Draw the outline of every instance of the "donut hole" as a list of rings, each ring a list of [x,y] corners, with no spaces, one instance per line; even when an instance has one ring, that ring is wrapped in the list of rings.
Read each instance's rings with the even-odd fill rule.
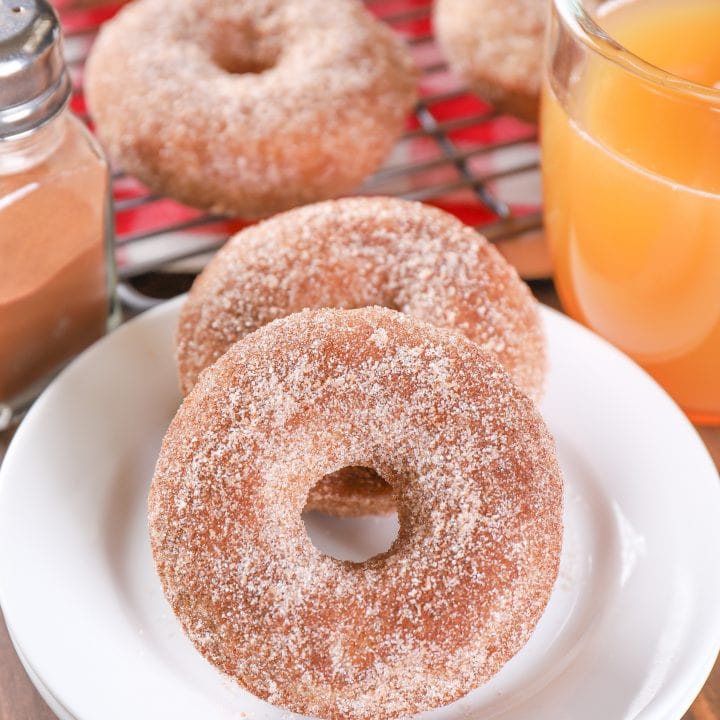
[[[276,60],[265,59],[237,56],[229,52],[222,51],[214,54],[213,58],[213,62],[224,71],[230,74],[260,74],[275,67]]]
[[[211,45],[211,57],[213,62],[224,71],[230,74],[260,74],[275,67],[281,54],[281,48],[273,37],[264,37],[251,23],[242,23],[236,24],[218,25],[214,29]]]
[[[349,466],[321,478],[311,490],[309,496],[313,500],[306,505],[303,515],[306,531],[311,542],[320,552],[335,559],[360,563],[386,552],[390,549],[398,535],[399,525],[392,486],[388,483],[372,468],[361,466]],[[332,498],[331,507],[338,508],[338,496],[352,497],[355,508],[359,496],[368,497],[369,505],[377,506],[379,494],[381,498],[381,507],[388,513],[381,515],[369,515],[354,517],[339,517],[326,514],[322,511],[323,498]]]

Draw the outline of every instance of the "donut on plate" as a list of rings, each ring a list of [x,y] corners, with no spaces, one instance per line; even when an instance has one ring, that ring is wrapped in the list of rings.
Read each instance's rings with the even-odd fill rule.
[[[537,122],[539,99],[543,44],[548,4],[545,0],[435,0],[433,19],[435,34],[452,69],[469,84],[472,89],[499,109],[531,122]]]
[[[349,192],[382,163],[402,129],[416,98],[416,70],[406,48],[385,24],[375,19],[358,0],[182,0],[136,0],[103,26],[87,62],[85,84],[88,103],[98,134],[115,162],[156,191],[202,209],[253,217],[265,216],[283,209]]]
[[[460,332],[496,353],[515,381],[535,400],[542,394],[546,362],[544,335],[535,299],[515,271],[481,235],[444,211],[419,203],[389,198],[345,198],[295,209],[240,232],[225,245],[197,279],[182,310],[177,331],[177,359],[182,390],[189,393],[203,369],[215,362],[234,342],[272,320],[306,308],[334,307],[343,308],[383,305]],[[308,507],[341,516],[389,512],[395,507],[391,489],[368,471],[357,470],[322,480],[309,497]]]
[[[164,440],[148,499],[151,546],[165,594],[191,641],[210,662],[257,696],[298,713],[336,720],[386,720],[441,706],[467,693],[497,672],[527,641],[548,601],[557,574],[562,538],[562,482],[553,443],[531,400],[512,383],[494,356],[458,332],[438,328],[396,311],[377,307],[354,310],[307,310],[276,321],[245,337],[203,374],[173,420]],[[340,561],[322,554],[309,540],[301,516],[308,492],[318,478],[353,464],[373,468],[395,487],[400,533],[389,550],[362,563]]]

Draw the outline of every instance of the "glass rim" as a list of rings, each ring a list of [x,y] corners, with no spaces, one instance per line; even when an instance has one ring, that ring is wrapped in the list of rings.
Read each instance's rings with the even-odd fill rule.
[[[607,33],[591,16],[586,9],[584,0],[552,0],[552,4],[563,22],[578,40],[589,49],[621,67],[633,75],[648,83],[681,96],[720,105],[720,89],[687,80],[664,70],[643,59],[626,48]]]

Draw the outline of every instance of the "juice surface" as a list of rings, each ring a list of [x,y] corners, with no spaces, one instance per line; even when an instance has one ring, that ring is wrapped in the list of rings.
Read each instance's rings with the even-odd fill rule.
[[[543,103],[542,130],[546,225],[554,257],[557,287],[567,310],[639,361],[696,420],[720,420],[720,99],[713,103],[689,98],[649,85],[610,61],[590,56],[560,102],[554,89],[546,85]],[[603,4],[597,20],[611,36],[644,60],[683,78],[712,87],[720,80],[720,3],[716,0],[632,0]]]

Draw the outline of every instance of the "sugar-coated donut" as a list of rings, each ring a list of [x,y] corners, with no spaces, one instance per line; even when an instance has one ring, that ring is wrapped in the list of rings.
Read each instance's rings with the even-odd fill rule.
[[[381,164],[401,130],[416,97],[416,70],[407,49],[385,24],[377,20],[356,0],[190,0],[137,0],[120,11],[101,31],[87,63],[85,85],[89,107],[99,135],[114,160],[153,189],[196,207],[259,218],[288,207],[348,193]]]
[[[541,395],[545,370],[544,336],[535,301],[515,271],[483,237],[451,215],[431,206],[389,198],[345,198],[293,210],[238,233],[215,257],[197,279],[182,310],[177,333],[177,357],[182,390],[187,394],[203,369],[219,358],[235,341],[272,320],[308,307],[351,308],[377,304],[395,308],[442,327],[454,328],[494,351],[519,385],[536,399]],[[360,476],[345,472],[339,477],[324,479],[310,495],[308,507],[338,515],[359,515],[392,511],[394,501],[389,488],[366,473]]]
[[[435,34],[453,70],[468,82],[471,88],[502,111],[511,113],[531,122],[537,122],[542,60],[542,50],[548,4],[545,0],[436,0],[434,8],[434,24]]]
[[[164,440],[148,499],[151,547],[166,596],[194,645],[212,663],[257,696],[296,712],[336,720],[384,720],[434,708],[456,699],[488,679],[526,643],[547,603],[557,574],[562,536],[562,481],[551,438],[531,400],[514,386],[494,356],[456,331],[440,329],[396,311],[378,307],[355,310],[307,310],[273,322],[241,340],[203,374],[172,422]],[[363,563],[343,562],[320,553],[309,540],[301,516],[308,491],[320,477],[351,464],[373,468],[393,485],[398,504],[399,536],[388,551]]]

